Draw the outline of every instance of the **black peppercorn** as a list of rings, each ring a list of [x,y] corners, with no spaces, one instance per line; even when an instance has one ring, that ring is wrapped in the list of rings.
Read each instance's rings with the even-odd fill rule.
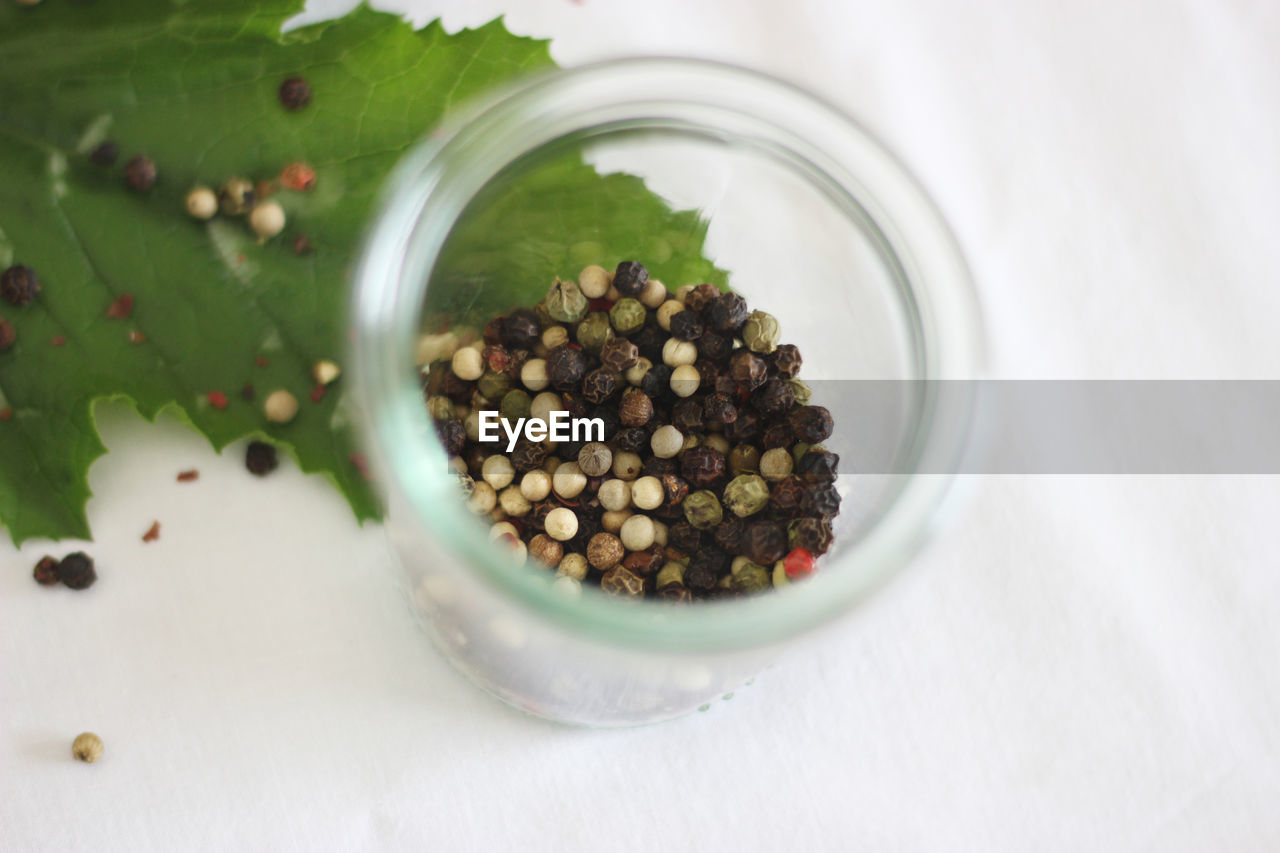
[[[764,384],[768,376],[768,367],[766,362],[758,355],[746,349],[740,349],[730,357],[729,368],[729,374],[738,384],[743,391],[752,391]]]
[[[614,373],[619,373],[636,364],[640,356],[639,351],[635,344],[626,338],[620,337],[613,337],[603,343],[600,352],[600,357],[602,365]]]
[[[686,398],[675,404],[672,409],[672,425],[685,435],[702,432],[705,428],[704,406],[701,400],[694,398]]]
[[[635,298],[639,296],[648,282],[649,274],[646,268],[640,263],[636,261],[624,261],[616,266],[613,285],[622,296]]]
[[[33,576],[36,582],[44,586],[49,586],[56,585],[60,580],[58,573],[58,561],[54,558],[50,556],[45,556],[38,561],[33,570]]]
[[[717,579],[729,571],[730,557],[726,551],[719,547],[712,545],[701,548],[691,556],[690,566],[686,569],[686,583],[688,583],[688,572],[697,568],[705,566],[712,572]]]
[[[780,377],[786,379],[793,379],[799,374],[802,363],[800,351],[794,344],[782,344],[770,355],[769,360],[776,374]]]
[[[467,437],[463,423],[454,417],[446,420],[436,422],[436,432],[443,447],[450,456],[458,455],[465,445]]]
[[[129,187],[136,191],[143,192],[151,189],[155,184],[157,176],[157,170],[154,161],[147,157],[139,155],[131,159],[125,166],[125,179]]]
[[[804,492],[803,505],[804,515],[828,517],[838,515],[841,501],[840,496],[832,484],[816,484],[807,486]]]
[[[734,443],[753,442],[759,439],[761,432],[761,417],[753,408],[739,408],[737,419],[731,423],[726,424],[723,431],[725,438]]]
[[[656,364],[661,362],[662,348],[668,335],[656,325],[647,325],[637,333],[628,336],[637,347],[640,355]]]
[[[670,322],[670,331],[672,336],[678,340],[693,341],[700,337],[704,331],[704,327],[700,317],[697,312],[687,309],[674,315]]]
[[[783,527],[775,521],[758,520],[748,523],[741,540],[741,552],[751,561],[764,566],[770,566],[785,555],[787,547],[787,538]]]
[[[714,540],[718,546],[730,554],[739,554],[741,539],[745,529],[745,522],[738,516],[729,514],[724,521],[713,529],[712,534]]]
[[[693,489],[707,489],[717,484],[726,477],[727,463],[724,454],[712,447],[703,445],[686,450],[681,456],[681,474]]]
[[[287,111],[296,111],[306,107],[312,100],[312,91],[305,79],[299,76],[286,78],[281,84],[278,91],[278,97],[281,104]]]
[[[512,465],[517,471],[526,472],[541,467],[545,460],[547,453],[546,448],[540,443],[521,439],[511,453],[510,460]]]
[[[657,596],[666,601],[674,603],[686,603],[692,601],[692,595],[688,587],[681,583],[670,583],[658,589]]]
[[[488,320],[482,330],[482,337],[486,345],[499,345],[503,344],[503,332],[505,320],[505,316],[497,316]]]
[[[669,527],[668,534],[668,546],[687,555],[691,555],[700,549],[702,536],[701,532],[686,521],[679,521]]]
[[[613,437],[612,442],[614,449],[620,452],[626,452],[642,454],[649,445],[649,434],[641,427],[629,427],[618,430]]]
[[[505,372],[508,377],[514,381],[519,381],[521,376],[521,371],[525,364],[532,356],[531,350],[518,348],[510,352],[510,361]]]
[[[622,395],[619,407],[619,415],[623,425],[631,427],[640,427],[648,423],[653,416],[653,407],[651,399],[641,390],[637,388],[632,388],[625,391]]]
[[[719,577],[712,566],[704,562],[696,564],[691,563],[685,571],[684,576],[684,584],[692,592],[705,595],[714,589]]]
[[[617,375],[607,368],[601,367],[588,373],[583,379],[582,392],[583,398],[592,404],[602,404],[614,394],[618,387]]]
[[[794,390],[787,380],[775,378],[770,378],[751,396],[751,404],[763,414],[770,415],[786,412],[794,405]]]
[[[804,483],[797,477],[793,475],[785,477],[773,485],[770,495],[770,510],[776,515],[782,517],[792,517],[802,513],[807,489]]]
[[[664,364],[656,363],[645,375],[641,381],[640,386],[641,390],[654,399],[670,394],[670,380],[672,368]]]
[[[801,441],[811,444],[816,444],[826,440],[831,435],[833,428],[833,420],[829,411],[824,406],[802,406],[790,413],[790,419],[795,436]]]
[[[788,529],[791,546],[803,548],[814,555],[821,555],[829,549],[833,536],[830,522],[827,518],[810,517],[798,518],[790,524]]]
[[[118,146],[113,140],[104,140],[93,149],[89,155],[90,161],[95,165],[106,167],[114,165],[118,158]]]
[[[808,483],[833,483],[836,478],[839,459],[838,454],[819,449],[811,449],[799,459],[794,468],[795,474]]]
[[[274,470],[278,465],[276,448],[272,445],[259,441],[253,441],[246,447],[245,465],[248,471],[257,476],[264,476]]]
[[[746,301],[736,293],[725,293],[717,297],[707,308],[707,314],[711,326],[718,331],[736,333],[746,321],[749,312]]]
[[[521,308],[514,311],[506,317],[502,325],[502,341],[510,348],[530,349],[539,342],[541,331],[541,325],[535,313],[529,309]]]
[[[685,299],[685,305],[687,309],[697,312],[701,312],[715,300],[719,298],[721,294],[714,284],[708,283],[702,283],[689,292]]]
[[[642,474],[646,476],[653,476],[661,478],[662,476],[667,474],[674,475],[678,473],[678,463],[676,459],[672,458],[664,458],[652,456],[644,461],[642,469]]]
[[[40,282],[32,269],[19,263],[6,269],[0,276],[0,295],[8,302],[17,307],[22,307],[31,303],[41,288]]]
[[[86,589],[94,584],[97,578],[93,560],[87,555],[82,552],[75,552],[63,558],[58,565],[57,570],[58,579],[69,588],[76,590]]]
[[[689,483],[673,473],[658,475],[663,491],[663,507],[678,507],[689,494]]]
[[[707,420],[721,424],[733,423],[738,417],[738,411],[729,395],[721,393],[714,393],[708,395],[704,400],[704,415]]]
[[[713,333],[705,333],[695,341],[699,358],[707,359],[717,363],[724,361],[732,353],[733,345],[732,340],[725,336]]]
[[[720,374],[719,368],[710,360],[703,358],[698,358],[693,365],[697,371],[699,376],[699,383],[698,387],[701,389],[713,389]]]
[[[594,408],[588,413],[588,417],[601,420],[603,427],[603,440],[608,441],[616,436],[621,427],[621,420],[616,407],[602,405]]]
[[[765,450],[777,448],[788,448],[794,443],[794,436],[790,422],[786,417],[779,417],[766,425],[760,440],[761,447]]]
[[[558,390],[564,391],[572,389],[582,380],[586,370],[587,362],[586,355],[579,349],[567,343],[552,348],[546,355],[547,372],[550,383]]]

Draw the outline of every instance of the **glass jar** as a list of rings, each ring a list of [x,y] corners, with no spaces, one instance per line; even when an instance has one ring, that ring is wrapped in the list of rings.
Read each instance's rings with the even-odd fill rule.
[[[980,321],[966,269],[950,233],[929,200],[889,151],[833,106],[775,79],[730,66],[691,60],[635,59],[609,62],[529,78],[465,111],[412,150],[393,173],[366,245],[354,286],[353,390],[371,465],[386,499],[386,531],[404,569],[409,598],[441,653],[474,682],[520,709],[558,721],[598,726],[638,725],[683,715],[742,685],[773,660],[782,645],[850,610],[905,564],[942,506],[966,439],[973,401],[968,393],[943,393],[937,380],[975,378],[980,359]],[[729,286],[782,323],[783,339],[800,345],[815,403],[835,402],[836,437],[858,432],[856,413],[843,419],[836,397],[847,380],[887,381],[898,390],[887,432],[894,463],[839,475],[844,508],[835,525],[836,541],[812,578],[755,597],[678,606],[656,601],[621,602],[588,587],[567,596],[550,571],[517,565],[467,510],[428,419],[415,357],[419,336],[447,326],[480,328],[488,318],[512,309],[510,281],[500,287],[476,260],[486,239],[502,254],[547,259],[543,275],[527,283],[522,305],[535,305],[555,276],[574,277],[587,262],[611,267],[627,257],[593,257],[601,229],[621,213],[602,195],[597,225],[546,237],[546,221],[491,215],[499,199],[526,198],[554,219],[556,169],[566,156],[583,158],[602,173],[633,173],[674,208],[694,210],[706,225],[705,255],[729,273]],[[637,242],[669,262],[699,242],[661,233]]]

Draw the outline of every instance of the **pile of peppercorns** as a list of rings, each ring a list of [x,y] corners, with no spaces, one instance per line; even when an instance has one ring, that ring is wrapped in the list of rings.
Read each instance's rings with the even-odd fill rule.
[[[780,344],[778,320],[708,283],[682,287],[673,295],[638,262],[626,260],[612,273],[597,265],[584,268],[577,282],[556,280],[542,303],[489,320],[478,340],[467,342],[464,333],[448,332],[425,337],[420,346],[426,401],[440,438],[462,480],[470,510],[492,520],[491,537],[557,571],[557,585],[576,591],[584,581],[615,595],[685,601],[755,593],[811,574],[815,557],[828,551],[841,498],[834,487],[839,457],[819,445],[833,432],[828,409],[809,404],[809,388],[797,378],[803,360],[795,345]],[[604,442],[534,442],[522,437],[508,455],[505,442],[479,442],[479,412],[496,410],[509,421],[566,410],[572,418],[599,418],[605,425]]]

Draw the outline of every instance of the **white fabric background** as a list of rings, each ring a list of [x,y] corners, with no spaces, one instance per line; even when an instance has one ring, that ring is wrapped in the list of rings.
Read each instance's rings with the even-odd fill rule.
[[[110,454],[93,468],[91,514],[102,581],[88,594],[38,588],[29,571],[48,543],[0,548],[0,850],[792,849],[1280,850],[1280,581],[1275,533],[1280,487],[1275,478],[1010,478],[982,480],[957,523],[872,604],[709,712],[653,728],[605,733],[562,728],[519,715],[463,682],[424,643],[395,592],[377,528],[358,529],[329,487],[288,467],[262,482],[243,474],[238,448],[221,459],[176,421],[147,426],[121,407],[102,416]],[[741,61],[804,83],[859,115],[896,149],[931,191],[962,242],[984,300],[996,375],[1021,377],[1277,378],[1280,355],[1280,6],[1260,0],[1183,2],[772,2],[401,0],[419,23],[441,14],[450,30],[505,13],[513,31],[550,38],[562,64],[626,52],[691,54]],[[69,740],[84,728],[104,735],[107,756],[93,767],[69,760]],[[143,546],[137,537],[158,517],[162,540]],[[176,485],[175,471],[197,466],[199,483]],[[335,0],[314,3],[313,18],[347,7]]]

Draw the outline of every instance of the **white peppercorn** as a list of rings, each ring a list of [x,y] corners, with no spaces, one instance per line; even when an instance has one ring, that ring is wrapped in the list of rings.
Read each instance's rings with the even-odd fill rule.
[[[451,363],[452,370],[457,377],[465,381],[476,381],[484,374],[485,368],[484,362],[480,352],[473,347],[464,347],[457,350],[452,356]]]
[[[688,363],[676,366],[672,373],[670,380],[670,388],[676,396],[684,398],[692,396],[698,389],[700,382],[700,373],[692,364]]]
[[[611,533],[616,533],[620,530],[622,526],[633,514],[630,510],[618,510],[616,511],[607,511],[602,514],[600,521],[604,530]]]
[[[576,462],[566,462],[558,467],[553,474],[553,489],[558,496],[565,499],[574,499],[586,488],[587,478]]]
[[[661,306],[667,299],[669,294],[664,284],[660,281],[656,279],[650,278],[637,298],[646,308],[655,309]]]
[[[511,485],[501,491],[498,496],[499,506],[511,517],[522,517],[528,514],[532,507],[530,501],[523,496],[519,487]]]
[[[534,396],[531,402],[529,417],[549,424],[551,412],[563,410],[563,402],[559,394],[549,391],[544,391]]]
[[[598,265],[588,265],[579,273],[578,284],[583,294],[589,298],[594,299],[604,297],[610,288],[611,278],[609,271]]]
[[[558,575],[580,581],[585,578],[589,570],[589,563],[583,554],[574,552],[564,555],[557,568]]]
[[[638,361],[624,372],[624,376],[628,383],[633,386],[639,386],[648,372],[653,367],[652,360],[642,357],[637,360]]]
[[[559,594],[572,599],[577,598],[581,596],[581,581],[572,577],[564,575],[558,575],[554,580],[552,584],[552,590]]]
[[[614,476],[624,480],[632,480],[636,478],[643,466],[643,462],[637,453],[626,451],[614,454],[612,468]]]
[[[494,454],[487,457],[481,465],[481,477],[496,490],[504,489],[514,480],[515,471],[511,462],[507,457],[500,454]]]
[[[687,284],[678,288],[675,293],[675,298],[683,305],[687,299],[688,295],[696,289],[697,285],[693,284]]]
[[[633,515],[623,523],[619,532],[619,537],[624,547],[629,551],[640,551],[653,546],[655,534],[653,521],[646,515]]]
[[[283,209],[276,201],[267,201],[254,206],[249,215],[249,223],[255,234],[263,241],[279,234],[284,229],[286,222],[286,217]]]
[[[656,311],[656,320],[660,328],[669,332],[672,318],[677,314],[685,310],[683,302],[676,299],[669,299],[661,304]]]
[[[759,472],[766,480],[773,482],[784,479],[793,472],[794,462],[790,451],[782,446],[768,450],[760,457]]]
[[[697,358],[697,348],[695,343],[671,338],[664,343],[662,351],[662,358],[664,363],[673,368],[688,365],[693,365]]]
[[[713,449],[726,456],[731,452],[731,446],[728,440],[722,435],[717,433],[706,436],[702,443],[702,445]]]
[[[549,383],[546,360],[541,358],[530,358],[522,365],[520,374],[522,383],[531,391],[541,391],[547,387]]]
[[[493,510],[497,502],[497,494],[494,488],[487,482],[481,480],[474,483],[472,493],[467,502],[467,508],[473,513],[479,515],[487,514]]]
[[[589,477],[602,477],[609,471],[613,461],[613,454],[611,449],[605,444],[601,442],[589,442],[582,447],[578,456],[578,466],[583,474]]]
[[[631,492],[632,488],[630,483],[621,479],[608,479],[602,483],[597,492],[597,497],[601,505],[605,510],[614,511],[626,509],[630,505],[632,498]]]
[[[646,476],[638,479],[631,484],[630,493],[631,502],[637,508],[643,510],[650,510],[657,509],[662,503],[664,499],[664,492],[660,480],[654,476]]]
[[[558,541],[544,533],[539,533],[532,538],[528,544],[529,555],[540,563],[548,567],[556,568],[564,556],[564,546]]]
[[[655,430],[650,439],[650,445],[654,456],[661,458],[673,458],[684,449],[684,436],[675,426],[667,424]]]
[[[548,351],[553,348],[569,341],[569,336],[567,328],[561,325],[552,325],[547,327],[542,331],[540,340],[542,344]]]
[[[495,542],[506,537],[509,537],[518,539],[518,530],[515,525],[507,521],[500,521],[491,526],[489,532],[489,540]]]
[[[478,442],[479,438],[479,409],[470,412],[464,420],[464,430],[469,441]]]
[[[553,476],[563,462],[563,460],[556,456],[548,456],[543,465],[543,469]]]
[[[100,737],[96,733],[86,732],[77,736],[72,742],[72,754],[76,760],[87,763],[92,763],[98,760],[103,754],[104,746]]]
[[[265,400],[263,407],[264,414],[267,420],[276,423],[286,423],[292,420],[298,413],[298,402],[294,395],[286,390],[280,389],[272,392]]]
[[[668,542],[668,538],[669,528],[665,523],[654,520],[654,544],[665,547]]]
[[[520,491],[527,501],[536,502],[546,499],[550,495],[552,476],[543,469],[535,469],[525,473],[521,480]]]
[[[544,528],[547,534],[558,541],[567,541],[577,534],[579,526],[578,519],[573,510],[566,507],[557,507],[549,512],[544,520]]]
[[[218,202],[216,194],[209,188],[204,186],[198,186],[189,191],[185,199],[185,205],[187,213],[194,218],[200,220],[209,220],[218,212]]]

